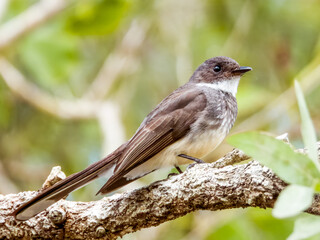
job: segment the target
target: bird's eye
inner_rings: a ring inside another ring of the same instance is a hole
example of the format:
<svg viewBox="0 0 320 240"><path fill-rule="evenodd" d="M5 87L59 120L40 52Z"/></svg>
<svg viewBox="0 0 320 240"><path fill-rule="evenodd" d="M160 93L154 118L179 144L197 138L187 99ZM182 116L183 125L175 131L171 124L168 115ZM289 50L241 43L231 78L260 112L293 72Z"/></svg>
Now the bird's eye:
<svg viewBox="0 0 320 240"><path fill-rule="evenodd" d="M213 68L214 72L220 72L222 68L221 67L220 65L217 65Z"/></svg>

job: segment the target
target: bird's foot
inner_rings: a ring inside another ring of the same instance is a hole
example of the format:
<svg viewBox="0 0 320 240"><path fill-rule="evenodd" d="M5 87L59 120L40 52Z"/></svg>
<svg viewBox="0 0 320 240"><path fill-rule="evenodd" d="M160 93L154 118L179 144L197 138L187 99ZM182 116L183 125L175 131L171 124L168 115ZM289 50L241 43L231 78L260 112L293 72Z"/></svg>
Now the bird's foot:
<svg viewBox="0 0 320 240"><path fill-rule="evenodd" d="M193 164L189 164L186 169L188 170L195 166L195 165L199 163L191 163Z"/></svg>
<svg viewBox="0 0 320 240"><path fill-rule="evenodd" d="M179 173L180 174L184 172L180 169L180 167L179 166L175 166L175 167Z"/></svg>
<svg viewBox="0 0 320 240"><path fill-rule="evenodd" d="M180 154L177 156L188 159L189 160L193 161L197 163L206 163L202 160L185 154Z"/></svg>
<svg viewBox="0 0 320 240"><path fill-rule="evenodd" d="M180 174L184 172L180 169L180 167L179 166L175 166L175 167L179 173L172 173L168 174L168 177L174 176Z"/></svg>
<svg viewBox="0 0 320 240"><path fill-rule="evenodd" d="M172 176L175 176L180 174L178 173L169 173L167 177L168 178Z"/></svg>

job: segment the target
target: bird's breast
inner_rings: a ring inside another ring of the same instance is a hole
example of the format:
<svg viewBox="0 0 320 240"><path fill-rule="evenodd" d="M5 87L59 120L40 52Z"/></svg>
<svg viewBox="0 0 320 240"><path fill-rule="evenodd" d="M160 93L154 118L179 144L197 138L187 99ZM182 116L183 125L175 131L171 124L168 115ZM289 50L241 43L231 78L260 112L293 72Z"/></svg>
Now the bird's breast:
<svg viewBox="0 0 320 240"><path fill-rule="evenodd" d="M208 129L205 131L200 131L195 135L191 135L183 141L183 139L179 147L180 154L185 154L200 159L204 157L215 149L223 140L226 136L228 132L228 129L223 127L219 127L219 128L212 129ZM186 164L190 163L190 160L184 159L178 156L177 161L178 165Z"/></svg>

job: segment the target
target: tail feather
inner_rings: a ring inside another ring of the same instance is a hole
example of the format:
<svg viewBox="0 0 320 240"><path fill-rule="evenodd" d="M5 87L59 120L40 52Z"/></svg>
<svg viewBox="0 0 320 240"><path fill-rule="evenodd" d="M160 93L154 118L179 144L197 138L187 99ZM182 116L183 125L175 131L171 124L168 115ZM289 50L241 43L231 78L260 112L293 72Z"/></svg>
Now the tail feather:
<svg viewBox="0 0 320 240"><path fill-rule="evenodd" d="M46 189L30 200L26 202L13 212L13 216L18 220L24 221L36 215L51 205L67 195L73 191L89 183L95 179L108 170L111 169L120 155L120 151L116 151L109 155L104 159L91 165L87 168L64 179L60 181L54 185Z"/></svg>
<svg viewBox="0 0 320 240"><path fill-rule="evenodd" d="M150 172L147 172L142 175L138 176L134 178L129 178L125 177L125 175L120 176L115 172L101 188L97 193L96 195L101 194L106 194L110 192L114 191L119 188L132 182L150 173ZM155 168L151 173L152 172L156 170Z"/></svg>
<svg viewBox="0 0 320 240"><path fill-rule="evenodd" d="M113 182L108 181L111 180L112 176L103 186L97 193L96 195L102 194L106 194L110 192L114 191L121 187L130 183L137 179L128 179L125 177L117 178L117 181L111 181Z"/></svg>

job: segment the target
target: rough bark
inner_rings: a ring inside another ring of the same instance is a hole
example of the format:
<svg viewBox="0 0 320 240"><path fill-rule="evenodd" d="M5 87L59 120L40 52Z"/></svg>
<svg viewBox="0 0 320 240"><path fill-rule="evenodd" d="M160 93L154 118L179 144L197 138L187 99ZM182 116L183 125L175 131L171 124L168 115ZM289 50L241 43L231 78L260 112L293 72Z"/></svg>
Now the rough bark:
<svg viewBox="0 0 320 240"><path fill-rule="evenodd" d="M30 220L22 222L16 221L10 214L16 207L26 200L37 194L37 192L23 192L16 194L0 195L0 239L28 239L32 238L49 239L115 239L129 233L134 232L140 229L158 225L164 222L180 217L197 210L202 209L214 211L233 208L257 207L262 208L272 208L279 194L287 185L267 168L254 161L239 165L230 166L229 164L238 163L249 158L239 150L235 150L213 164L196 164L190 167L182 174L171 176L164 180L155 182L146 187L104 198L98 201L90 202L75 202L62 200ZM307 211L312 214L320 215L319 199L316 195L313 205ZM55 168L44 187L51 185L50 181L56 181L63 176Z"/></svg>

